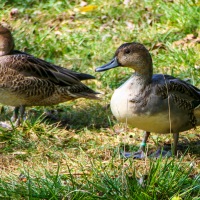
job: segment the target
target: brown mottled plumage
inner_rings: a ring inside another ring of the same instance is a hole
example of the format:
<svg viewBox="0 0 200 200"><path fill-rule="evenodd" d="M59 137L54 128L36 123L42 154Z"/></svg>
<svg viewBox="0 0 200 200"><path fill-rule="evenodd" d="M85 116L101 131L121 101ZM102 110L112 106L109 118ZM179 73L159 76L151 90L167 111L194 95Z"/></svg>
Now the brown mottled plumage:
<svg viewBox="0 0 200 200"><path fill-rule="evenodd" d="M177 155L177 147L179 132L185 131L200 125L200 90L192 85L186 82L168 75L158 74L153 74L153 66L151 56L147 49L142 44L136 43L125 43L119 47L115 54L114 59L109 63L96 69L98 72L107 70L115 67L122 66L133 68L135 72L123 85L114 92L111 101L111 109L114 115L119 121L126 122L133 126L146 131L141 147L140 151L133 154L124 154L128 156L132 155L133 157L140 158L144 157L144 148L151 131L152 132L159 133L173 133L174 139L174 155Z"/></svg>
<svg viewBox="0 0 200 200"><path fill-rule="evenodd" d="M15 113L12 120L17 120L18 125L20 123L20 119L24 113L25 106L45 106L57 104L63 102L80 98L98 99L97 95L98 93L89 88L81 82L81 80L94 79L94 77L88 74L80 73L72 71L50 63L20 51L14 50L14 43L13 38L9 29L0 23L0 103L12 106L15 106ZM21 116L18 117L19 108L20 108Z"/></svg>

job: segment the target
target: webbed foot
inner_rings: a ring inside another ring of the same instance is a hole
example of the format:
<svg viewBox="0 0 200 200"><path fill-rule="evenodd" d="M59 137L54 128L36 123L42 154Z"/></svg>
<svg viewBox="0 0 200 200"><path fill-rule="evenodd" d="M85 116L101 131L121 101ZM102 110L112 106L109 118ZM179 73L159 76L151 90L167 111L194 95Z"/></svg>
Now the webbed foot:
<svg viewBox="0 0 200 200"><path fill-rule="evenodd" d="M136 152L121 152L122 157L125 158L142 159L144 159L146 156L145 152L143 150L139 150Z"/></svg>
<svg viewBox="0 0 200 200"><path fill-rule="evenodd" d="M167 151L162 149L158 149L156 152L152 153L149 157L153 158L157 158L162 157L163 158L167 158L172 156L172 152L171 151Z"/></svg>
<svg viewBox="0 0 200 200"><path fill-rule="evenodd" d="M11 124L12 123L6 122L0 122L0 128L3 129L8 130L12 130L13 128Z"/></svg>

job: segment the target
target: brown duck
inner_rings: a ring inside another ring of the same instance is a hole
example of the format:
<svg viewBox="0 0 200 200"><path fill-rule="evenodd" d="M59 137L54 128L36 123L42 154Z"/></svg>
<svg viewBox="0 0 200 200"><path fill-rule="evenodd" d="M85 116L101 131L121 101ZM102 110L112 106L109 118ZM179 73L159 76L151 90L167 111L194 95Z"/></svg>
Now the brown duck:
<svg viewBox="0 0 200 200"><path fill-rule="evenodd" d="M97 73L103 71L120 66L125 67L129 67L135 70L132 76L121 86L115 90L111 100L111 109L114 116L121 122L126 122L131 125L145 131L144 138L139 151L134 153L125 153L126 158L132 156L136 158L143 158L146 143L151 131L152 132L159 133L173 133L174 141L174 155L177 155L177 145L180 132L188 130L200 125L200 90L189 83L168 75L158 74L153 74L153 67L151 55L147 49L140 43L125 43L118 48L111 62L96 69ZM163 151L162 155L169 155L168 152ZM157 151L156 156L160 156L160 151Z"/></svg>
<svg viewBox="0 0 200 200"><path fill-rule="evenodd" d="M13 122L14 120L18 126L24 114L26 106L47 106L56 104L67 101L72 100L79 98L98 99L97 95L98 93L89 88L81 82L82 80L93 79L95 78L88 74L81 73L75 72L65 68L55 65L33 56L20 51L14 50L14 41L10 31L5 25L0 24L0 103L11 106L15 106L14 114L12 118ZM20 110L20 116L18 113Z"/></svg>

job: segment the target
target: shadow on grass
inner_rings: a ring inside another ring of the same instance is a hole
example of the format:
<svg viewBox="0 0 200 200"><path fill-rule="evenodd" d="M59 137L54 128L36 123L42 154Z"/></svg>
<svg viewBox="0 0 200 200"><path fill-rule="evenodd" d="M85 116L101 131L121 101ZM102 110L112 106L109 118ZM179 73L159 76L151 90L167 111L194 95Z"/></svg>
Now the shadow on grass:
<svg viewBox="0 0 200 200"><path fill-rule="evenodd" d="M87 127L89 129L94 129L105 128L109 127L113 125L112 120L113 116L111 113L109 105L103 106L97 102L90 101L89 104L81 105L79 103L75 102L71 102L66 105L62 104L50 107L36 107L28 108L27 106L27 112L26 121L29 123L34 125L37 120L41 120L41 123L53 124L58 123L60 128L71 129L83 129ZM9 121L12 115L12 107L2 106L2 109L0 117L0 121Z"/></svg>
<svg viewBox="0 0 200 200"><path fill-rule="evenodd" d="M112 120L113 117L110 110L109 105L107 106L103 106L97 103L92 104L91 102L89 105L81 106L75 106L75 108L71 107L65 107L54 109L49 109L45 112L44 116L44 121L51 124L52 123L59 123L59 127L61 128L72 129L83 129L87 127L87 129L95 129L111 127L113 125Z"/></svg>
<svg viewBox="0 0 200 200"><path fill-rule="evenodd" d="M189 142L190 141L186 142L179 142L178 146L178 150L182 153L180 154L185 154L186 152L192 155L194 155L198 158L200 158L200 140L197 138L195 139L194 140ZM169 146L168 144L167 146Z"/></svg>
<svg viewBox="0 0 200 200"><path fill-rule="evenodd" d="M192 141L185 142L179 141L179 143L177 147L178 150L180 155L186 155L184 154L188 153L198 158L200 158L200 152L199 145L200 147L200 142L198 138L196 138ZM172 149L171 148L171 144L165 144L163 148L163 149L168 150Z"/></svg>
<svg viewBox="0 0 200 200"><path fill-rule="evenodd" d="M189 154L196 157L198 160L200 157L200 150L199 148L200 144L200 140L197 138L196 138L192 140L194 141L189 141L185 142L179 141L178 147L178 154L179 156ZM120 146L121 151L124 152L124 151L129 152L137 152L139 150L139 146L138 145L126 144L122 143ZM160 148L166 151L171 151L171 144L161 144L160 142L161 146L157 147L156 146L152 147L149 148L147 153L148 155L149 156L154 153Z"/></svg>
<svg viewBox="0 0 200 200"><path fill-rule="evenodd" d="M76 102L67 103L67 105L61 104L54 107L34 107L28 110L29 113L27 117L27 123L29 123L29 127L33 127L36 123L35 123L38 119L39 124L44 123L52 125L57 124L60 126L56 126L60 129L65 129L82 130L86 128L89 130L95 130L103 128L113 127L114 121L112 113L111 113L109 105L102 106L99 102L90 101L83 105ZM200 159L200 148L199 150L200 142L198 133L194 138L185 140L186 141L179 140L178 149L180 152L180 154L185 154L187 152L192 155L194 155ZM132 145L126 145L125 148L124 143L122 149L126 148L126 152L127 151L131 151L133 152L138 150L138 146ZM11 116L12 112L7 107L3 115L1 115L1 120L7 119ZM165 150L171 150L171 144L162 144ZM4 133L4 140L7 136L8 138L12 137L12 133ZM149 150L151 154L157 149L155 148ZM7 115L6 111L9 111Z"/></svg>

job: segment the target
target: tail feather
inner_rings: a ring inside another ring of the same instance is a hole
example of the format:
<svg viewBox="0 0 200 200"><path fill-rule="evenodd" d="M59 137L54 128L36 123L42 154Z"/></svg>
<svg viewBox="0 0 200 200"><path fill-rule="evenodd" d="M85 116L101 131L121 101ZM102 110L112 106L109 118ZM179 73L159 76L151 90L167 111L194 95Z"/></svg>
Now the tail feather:
<svg viewBox="0 0 200 200"><path fill-rule="evenodd" d="M74 94L76 95L81 98L81 97L85 98L90 99L100 100L101 98L96 95L100 94L96 92L94 93L80 92L82 93Z"/></svg>
<svg viewBox="0 0 200 200"><path fill-rule="evenodd" d="M77 73L76 76L79 80L86 80L91 79L95 79L95 77L91 75L83 73Z"/></svg>

